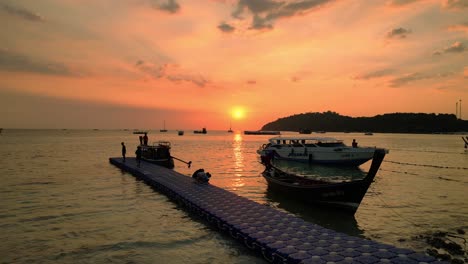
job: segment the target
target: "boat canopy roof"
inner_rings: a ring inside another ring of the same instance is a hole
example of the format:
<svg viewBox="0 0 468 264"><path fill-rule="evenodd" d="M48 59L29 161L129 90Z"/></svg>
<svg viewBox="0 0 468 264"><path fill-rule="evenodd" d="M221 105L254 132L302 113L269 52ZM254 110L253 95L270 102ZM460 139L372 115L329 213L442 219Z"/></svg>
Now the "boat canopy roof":
<svg viewBox="0 0 468 264"><path fill-rule="evenodd" d="M303 136L283 136L279 137L274 137L269 139L270 143L277 144L278 141L305 141L309 143L319 143L317 142L326 143L341 143L344 141L335 138L329 137L323 137Z"/></svg>
<svg viewBox="0 0 468 264"><path fill-rule="evenodd" d="M170 148L171 144L169 141L156 141L158 142L153 142L153 144L151 145L141 145L141 147L148 148L156 148L165 147Z"/></svg>

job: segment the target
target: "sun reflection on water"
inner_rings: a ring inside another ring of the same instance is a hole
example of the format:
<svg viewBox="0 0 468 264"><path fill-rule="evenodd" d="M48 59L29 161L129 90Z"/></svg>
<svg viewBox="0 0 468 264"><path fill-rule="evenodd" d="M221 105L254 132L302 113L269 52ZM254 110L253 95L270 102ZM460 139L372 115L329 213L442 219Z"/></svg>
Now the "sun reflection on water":
<svg viewBox="0 0 468 264"><path fill-rule="evenodd" d="M244 170L244 158L242 150L243 145L242 136L241 134L235 134L233 144L233 148L234 165L234 169L235 173L234 174L232 186L235 190L240 187L243 187L245 184L242 173Z"/></svg>

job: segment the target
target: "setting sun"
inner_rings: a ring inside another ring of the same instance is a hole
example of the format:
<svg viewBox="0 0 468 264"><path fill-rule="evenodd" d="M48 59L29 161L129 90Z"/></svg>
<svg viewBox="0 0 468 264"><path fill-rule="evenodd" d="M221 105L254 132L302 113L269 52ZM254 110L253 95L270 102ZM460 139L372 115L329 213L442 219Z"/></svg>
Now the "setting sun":
<svg viewBox="0 0 468 264"><path fill-rule="evenodd" d="M243 108L240 107L236 107L232 109L231 114L232 112L232 117L235 119L240 119L244 118L245 112Z"/></svg>

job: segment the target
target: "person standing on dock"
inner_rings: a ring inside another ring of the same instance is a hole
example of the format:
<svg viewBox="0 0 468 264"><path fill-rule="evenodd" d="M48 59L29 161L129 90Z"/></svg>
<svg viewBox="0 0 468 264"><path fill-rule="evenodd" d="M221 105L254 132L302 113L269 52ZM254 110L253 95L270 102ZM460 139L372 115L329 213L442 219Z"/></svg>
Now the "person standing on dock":
<svg viewBox="0 0 468 264"><path fill-rule="evenodd" d="M136 155L137 167L140 167L141 161L141 156L142 152L141 150L141 146L138 146L136 151L135 153Z"/></svg>
<svg viewBox="0 0 468 264"><path fill-rule="evenodd" d="M354 138L352 142L352 147L355 148L357 148L358 144Z"/></svg>
<svg viewBox="0 0 468 264"><path fill-rule="evenodd" d="M126 147L124 143L125 142L121 142L122 148L122 152L123 162L127 161L126 160Z"/></svg>
<svg viewBox="0 0 468 264"><path fill-rule="evenodd" d="M147 133L144 133L143 142L144 140L144 145L148 145L148 138Z"/></svg>

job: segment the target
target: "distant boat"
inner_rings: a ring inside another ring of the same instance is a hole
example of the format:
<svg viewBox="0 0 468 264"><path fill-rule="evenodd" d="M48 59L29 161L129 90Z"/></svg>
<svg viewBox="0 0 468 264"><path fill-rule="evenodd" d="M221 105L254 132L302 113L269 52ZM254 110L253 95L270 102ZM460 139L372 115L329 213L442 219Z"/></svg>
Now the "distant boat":
<svg viewBox="0 0 468 264"><path fill-rule="evenodd" d="M138 131L134 131L133 134L147 134L147 131L142 131L136 130Z"/></svg>
<svg viewBox="0 0 468 264"><path fill-rule="evenodd" d="M373 135L373 133L371 132L367 132L363 135Z"/></svg>
<svg viewBox="0 0 468 264"><path fill-rule="evenodd" d="M194 133L197 134L206 134L207 132L206 128L204 128L200 131L201 130L195 130Z"/></svg>
<svg viewBox="0 0 468 264"><path fill-rule="evenodd" d="M243 132L245 133L243 134L248 135L279 135L281 134L280 131L264 131L260 130L256 131L251 131L247 130Z"/></svg>
<svg viewBox="0 0 468 264"><path fill-rule="evenodd" d="M233 132L232 127L230 122L230 127L228 131L226 132L231 133Z"/></svg>
<svg viewBox="0 0 468 264"><path fill-rule="evenodd" d="M179 137L180 136L184 135L184 131L180 130L178 132Z"/></svg>
<svg viewBox="0 0 468 264"><path fill-rule="evenodd" d="M165 127L165 121L164 119L163 128L164 129L160 129L160 132L167 132L166 128Z"/></svg>

